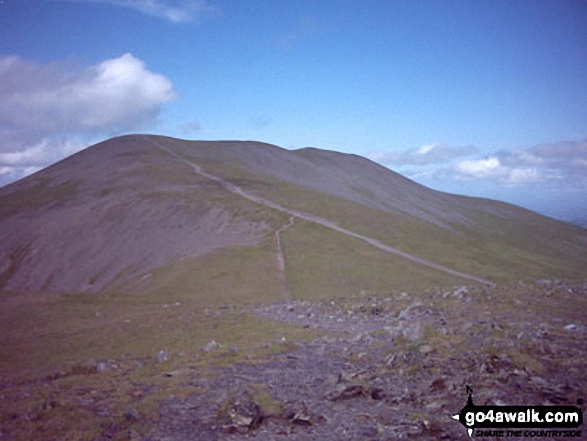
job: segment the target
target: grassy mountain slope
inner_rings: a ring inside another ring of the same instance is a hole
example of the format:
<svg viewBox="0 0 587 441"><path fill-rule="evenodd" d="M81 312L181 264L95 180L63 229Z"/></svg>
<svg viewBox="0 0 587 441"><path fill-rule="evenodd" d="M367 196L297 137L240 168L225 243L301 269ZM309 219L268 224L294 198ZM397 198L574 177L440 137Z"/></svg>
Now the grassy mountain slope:
<svg viewBox="0 0 587 441"><path fill-rule="evenodd" d="M350 230L378 239L387 244L444 265L499 282L546 277L580 277L587 266L587 235L582 229L506 203L484 199L452 195L428 189L363 158L334 152L306 149L291 152L261 143L234 142L218 144L203 142L186 142L159 138L177 153L200 164L205 170L234 182L251 193L259 195L285 206L325 217ZM263 157L264 148L270 153Z"/></svg>
<svg viewBox="0 0 587 441"><path fill-rule="evenodd" d="M133 135L116 138L84 150L36 174L0 190L0 291L28 291L93 292L117 290L156 293L167 296L183 290L207 302L219 304L277 300L281 298L275 247L275 232L290 221L287 214L238 196L212 180L197 174L189 165L157 147L153 140L213 175L224 178L245 191L287 207L326 218L347 229L447 267L498 282L547 277L580 277L587 266L587 231L505 203L432 191L362 157L314 149L288 150L256 142L190 142L170 138ZM294 298L315 298L325 294L354 295L362 291L420 289L426 286L464 283L461 279L380 251L355 239L300 219L282 234L286 281Z"/></svg>

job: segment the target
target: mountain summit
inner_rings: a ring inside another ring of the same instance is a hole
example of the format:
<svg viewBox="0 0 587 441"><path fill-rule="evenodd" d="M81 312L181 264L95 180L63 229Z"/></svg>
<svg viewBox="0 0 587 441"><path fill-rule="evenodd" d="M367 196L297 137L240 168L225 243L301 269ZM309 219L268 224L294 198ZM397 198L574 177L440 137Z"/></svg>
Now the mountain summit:
<svg viewBox="0 0 587 441"><path fill-rule="evenodd" d="M425 187L360 156L309 148L292 151L259 142L229 141L187 141L159 136L127 135L94 145L26 178L0 189L0 290L7 292L35 291L100 293L113 291L161 293L180 289L192 292L204 302L262 302L288 297L301 299L467 283L495 283L547 277L584 277L587 266L587 231L503 202L446 194Z"/></svg>

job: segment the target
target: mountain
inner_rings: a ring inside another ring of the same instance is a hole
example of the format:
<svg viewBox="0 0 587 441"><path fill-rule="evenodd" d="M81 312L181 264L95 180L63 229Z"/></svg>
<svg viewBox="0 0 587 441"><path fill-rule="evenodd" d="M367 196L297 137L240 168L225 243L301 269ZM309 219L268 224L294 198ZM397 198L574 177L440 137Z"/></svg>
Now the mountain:
<svg viewBox="0 0 587 441"><path fill-rule="evenodd" d="M506 403L520 401L530 404L575 404L586 393L587 230L501 202L447 194L429 189L359 156L309 148L292 151L257 142L200 142L134 134L102 142L0 190L0 396L0 438L27 440L50 439L95 439L192 440L196 432L201 439L289 439L354 440L380 438L454 439L465 436L461 425L447 417L467 402L466 386L474 386L476 402Z"/></svg>
<svg viewBox="0 0 587 441"><path fill-rule="evenodd" d="M585 276L587 265L587 230L502 202L443 193L425 187L360 156L309 148L291 151L259 142L229 141L187 141L159 136L127 135L96 144L26 178L0 189L0 292L32 292L95 293L124 292L166 296L180 290L201 298L202 304L256 303L285 298L311 299L469 283L501 283L528 279Z"/></svg>

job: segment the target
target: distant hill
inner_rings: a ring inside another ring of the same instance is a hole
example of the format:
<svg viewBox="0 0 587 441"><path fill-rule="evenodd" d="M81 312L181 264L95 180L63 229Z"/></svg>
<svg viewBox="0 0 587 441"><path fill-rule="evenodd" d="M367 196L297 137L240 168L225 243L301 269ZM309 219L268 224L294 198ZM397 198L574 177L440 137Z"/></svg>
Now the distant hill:
<svg viewBox="0 0 587 441"><path fill-rule="evenodd" d="M429 288L433 286L559 277L584 277L587 273L587 230L503 202L447 194L426 188L363 157L310 148L291 151L265 143L237 141L188 141L158 136L131 135L115 138L90 147L24 179L0 189L0 292L38 291L95 293L116 291L163 296L176 290L192 292L206 304L267 302L285 297L310 298L356 295L360 293Z"/></svg>

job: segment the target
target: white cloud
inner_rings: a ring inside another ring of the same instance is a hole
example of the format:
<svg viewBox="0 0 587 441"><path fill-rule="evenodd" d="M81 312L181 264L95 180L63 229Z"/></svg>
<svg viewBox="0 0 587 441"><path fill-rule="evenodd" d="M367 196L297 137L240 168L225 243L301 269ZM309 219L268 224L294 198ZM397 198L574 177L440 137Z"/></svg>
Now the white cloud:
<svg viewBox="0 0 587 441"><path fill-rule="evenodd" d="M463 181L485 180L508 186L522 186L538 183L571 191L578 189L587 190L587 140L581 141L567 141L540 145L529 148L510 150L502 150L480 158L463 159L454 164L443 165L440 159L448 160L457 156L455 152L442 145L432 144L400 154L392 155L371 155L372 159L381 162L389 162L405 165L403 172L410 176L429 181ZM460 153L465 154L468 152L464 149Z"/></svg>
<svg viewBox="0 0 587 441"><path fill-rule="evenodd" d="M530 148L506 152L498 152L501 163L513 169L537 169L542 179L552 181L558 181L565 180L570 183L572 180L574 186L578 185L587 188L587 174L585 168L585 164L587 164L587 140L581 141L567 141L538 145Z"/></svg>
<svg viewBox="0 0 587 441"><path fill-rule="evenodd" d="M24 60L17 56L0 56L0 185L26 176L85 147L106 135L134 130L154 124L163 105L176 98L171 81L162 75L149 71L141 60L128 53L116 58L108 59L87 68L79 68L69 63L40 63Z"/></svg>
<svg viewBox="0 0 587 441"><path fill-rule="evenodd" d="M428 144L418 148L399 153L375 153L368 156L372 159L383 164L404 165L419 165L419 166L438 163L445 163L459 157L471 155L477 153L478 149L473 146L459 146L451 147L437 142L432 144Z"/></svg>
<svg viewBox="0 0 587 441"><path fill-rule="evenodd" d="M52 137L48 137L32 145L22 147L15 151L0 153L0 166L19 167L41 167L49 162L53 162L78 151L85 147L86 143L70 139L59 139Z"/></svg>
<svg viewBox="0 0 587 441"><path fill-rule="evenodd" d="M455 168L458 174L454 177L458 179L469 179L490 178L509 185L521 185L536 182L543 181L544 177L537 167L514 167L503 164L501 160L496 156L492 156L487 158L475 160L465 160L458 163Z"/></svg>
<svg viewBox="0 0 587 441"><path fill-rule="evenodd" d="M543 180L537 168L532 167L530 168L514 168L509 171L507 182L513 184L523 184L531 182L537 182Z"/></svg>
<svg viewBox="0 0 587 441"><path fill-rule="evenodd" d="M9 152L5 153L0 153L0 164L7 166L11 166L27 164L37 162L40 160L44 160L45 157L45 153L42 145L37 145L22 151Z"/></svg>
<svg viewBox="0 0 587 441"><path fill-rule="evenodd" d="M427 144L429 145L425 145L415 151L416 154L421 155L425 155L429 153L432 150L438 147L440 145L438 144Z"/></svg>
<svg viewBox="0 0 587 441"><path fill-rule="evenodd" d="M211 12L214 8L210 6L203 0L190 0L176 1L154 0L77 0L77 2L92 3L104 3L120 7L129 8L153 17L160 18L176 23L184 23L192 21L204 14Z"/></svg>
<svg viewBox="0 0 587 441"><path fill-rule="evenodd" d="M460 162L456 167L457 170L466 175L473 177L482 177L495 176L501 173L503 167L500 162L496 157L489 157L489 158L477 160L465 160Z"/></svg>
<svg viewBox="0 0 587 441"><path fill-rule="evenodd" d="M163 104L173 100L175 95L171 81L165 77L147 70L142 61L127 53L118 58L105 60L94 66L72 73L60 64L43 65L23 60L17 57L0 57L0 124L17 129L29 129L49 131L82 131L106 129L113 130L131 130L153 121Z"/></svg>
<svg viewBox="0 0 587 441"><path fill-rule="evenodd" d="M37 167L33 166L25 167L0 166L0 186L7 184L14 181L25 177L36 172L44 167Z"/></svg>

